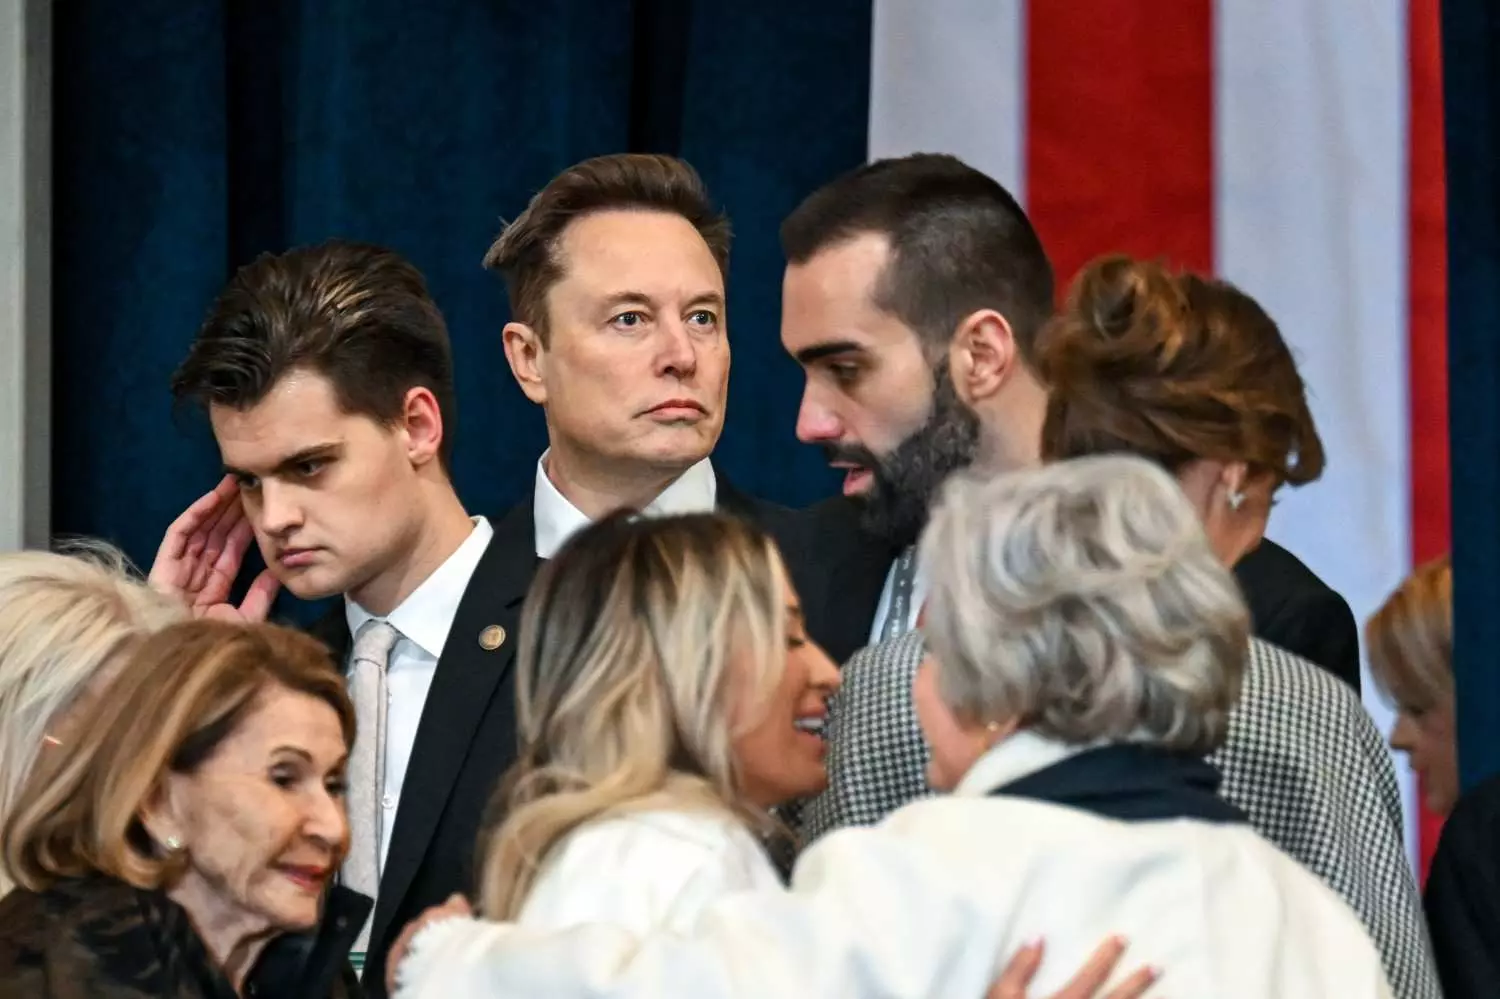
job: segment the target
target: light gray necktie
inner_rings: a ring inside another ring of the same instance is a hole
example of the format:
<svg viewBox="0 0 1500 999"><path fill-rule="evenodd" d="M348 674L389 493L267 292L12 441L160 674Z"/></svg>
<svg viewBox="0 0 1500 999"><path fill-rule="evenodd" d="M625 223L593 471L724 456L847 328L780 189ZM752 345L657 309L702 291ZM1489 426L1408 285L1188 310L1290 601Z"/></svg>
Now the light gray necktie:
<svg viewBox="0 0 1500 999"><path fill-rule="evenodd" d="M904 634L911 630L908 622L913 595L915 576L915 546L909 546L898 557L894 565L890 603L877 640L883 642Z"/></svg>
<svg viewBox="0 0 1500 999"><path fill-rule="evenodd" d="M343 865L343 882L355 890L374 898L378 891L383 814L381 803L384 782L385 730L387 699L386 675L390 653L401 634L386 621L372 620L362 626L356 638L349 671L348 688L355 707L357 726L356 740L349 759L347 800L351 840L350 851ZM370 922L368 918L352 950L361 954L367 950Z"/></svg>

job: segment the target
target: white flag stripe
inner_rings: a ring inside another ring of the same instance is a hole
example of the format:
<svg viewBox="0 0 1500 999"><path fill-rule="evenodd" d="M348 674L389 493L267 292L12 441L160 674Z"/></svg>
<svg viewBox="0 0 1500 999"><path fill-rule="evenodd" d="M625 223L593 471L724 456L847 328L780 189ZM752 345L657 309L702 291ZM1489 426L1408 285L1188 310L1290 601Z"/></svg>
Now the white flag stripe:
<svg viewBox="0 0 1500 999"><path fill-rule="evenodd" d="M1019 199L1024 199L1025 44L1024 1L1007 0L874 0L869 125L869 156L873 159L923 152L949 152L1001 182Z"/></svg>
<svg viewBox="0 0 1500 999"><path fill-rule="evenodd" d="M1316 485L1284 492L1269 531L1346 597L1361 625L1410 568L1411 533L1409 452L1406 164L1406 12L1403 0L1365 0L1357 11L1294 0L1217 4L1215 27L1215 255L1217 271L1258 299L1278 323L1297 355L1328 456L1327 472ZM1366 703L1384 730L1391 724L1390 712L1366 677ZM1410 779L1402 769L1409 844L1416 842Z"/></svg>
<svg viewBox="0 0 1500 999"><path fill-rule="evenodd" d="M1214 8L1215 270L1256 297L1276 320L1297 354L1330 461L1322 482L1284 494L1269 531L1346 597L1360 626L1410 568L1411 535L1407 342L1407 79L1405 0L1370 0L1333 7L1296 0L1260 0L1256 3L1218 2ZM1026 164L1026 2L875 0L869 138L871 159L923 150L951 152L995 177L1024 199ZM1411 845L1416 843L1411 776L1398 758ZM1366 704L1384 729L1393 719L1366 678Z"/></svg>

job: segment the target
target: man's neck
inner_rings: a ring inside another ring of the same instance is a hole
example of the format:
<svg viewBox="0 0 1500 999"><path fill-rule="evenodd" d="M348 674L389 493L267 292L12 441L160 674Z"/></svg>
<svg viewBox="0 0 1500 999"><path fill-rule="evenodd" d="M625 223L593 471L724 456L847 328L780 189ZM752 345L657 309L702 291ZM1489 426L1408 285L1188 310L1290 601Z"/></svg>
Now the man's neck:
<svg viewBox="0 0 1500 999"><path fill-rule="evenodd" d="M376 616L385 617L393 611L455 553L473 531L474 525L449 483L445 480L425 483L422 488L423 516L418 519L417 527L402 556L368 582L346 594L358 605Z"/></svg>
<svg viewBox="0 0 1500 999"><path fill-rule="evenodd" d="M625 508L643 509L653 502L687 470L656 467L621 468L618 464L608 467L585 461L567 451L555 448L550 449L543 462L544 471L552 485L580 512L593 521Z"/></svg>
<svg viewBox="0 0 1500 999"><path fill-rule="evenodd" d="M997 397L979 413L982 427L979 452L976 457L975 470L985 474L997 475L1040 464L1040 438L1046 412L1047 401L1045 389L1027 372L1023 370L1016 374Z"/></svg>

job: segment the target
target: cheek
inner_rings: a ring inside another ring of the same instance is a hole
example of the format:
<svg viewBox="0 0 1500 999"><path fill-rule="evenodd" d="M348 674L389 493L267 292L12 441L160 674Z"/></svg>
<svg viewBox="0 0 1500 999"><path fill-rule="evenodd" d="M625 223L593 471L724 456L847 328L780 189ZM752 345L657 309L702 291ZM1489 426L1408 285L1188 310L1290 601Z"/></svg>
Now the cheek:
<svg viewBox="0 0 1500 999"><path fill-rule="evenodd" d="M223 903L276 923L300 923L303 917L296 910L307 907L296 899L291 883L272 868L294 840L300 819L278 788L260 786L260 782L235 782L205 792L196 808L188 835L191 867L218 892Z"/></svg>

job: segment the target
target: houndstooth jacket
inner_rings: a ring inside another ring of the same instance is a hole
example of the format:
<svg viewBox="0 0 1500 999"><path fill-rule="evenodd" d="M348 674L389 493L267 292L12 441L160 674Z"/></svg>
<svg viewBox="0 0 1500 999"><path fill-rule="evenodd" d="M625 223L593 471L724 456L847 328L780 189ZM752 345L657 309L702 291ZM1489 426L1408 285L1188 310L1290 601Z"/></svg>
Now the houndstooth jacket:
<svg viewBox="0 0 1500 999"><path fill-rule="evenodd" d="M1256 830L1337 890L1361 918L1381 955L1395 999L1442 999L1417 891L1403 848L1400 800L1393 767L1378 732L1355 694L1325 671L1280 648L1254 638L1238 707L1231 714L1226 743L1211 759L1223 773L1222 795L1245 811ZM909 692L924 649L920 632L913 632L857 653L843 669L843 685L831 706L827 729L829 788L799 810L803 844L841 826L874 824L904 804L930 793L925 777L928 755Z"/></svg>

